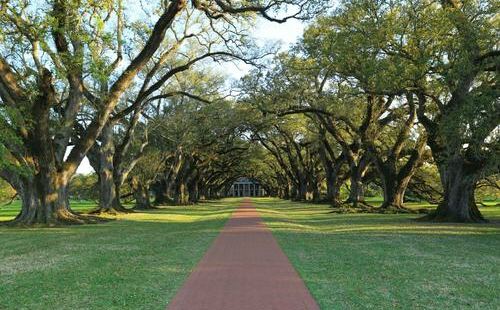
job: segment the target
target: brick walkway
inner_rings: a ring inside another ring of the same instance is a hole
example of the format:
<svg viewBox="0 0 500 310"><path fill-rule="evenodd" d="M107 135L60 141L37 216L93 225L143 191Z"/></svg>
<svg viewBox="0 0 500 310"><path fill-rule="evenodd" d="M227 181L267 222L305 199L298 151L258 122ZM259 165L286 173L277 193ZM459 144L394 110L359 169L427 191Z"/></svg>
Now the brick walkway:
<svg viewBox="0 0 500 310"><path fill-rule="evenodd" d="M251 205L250 201L245 201L235 212L198 265L169 305L167 309L172 310L271 310L289 310L320 309L272 235L270 231L263 223L256 209Z"/></svg>

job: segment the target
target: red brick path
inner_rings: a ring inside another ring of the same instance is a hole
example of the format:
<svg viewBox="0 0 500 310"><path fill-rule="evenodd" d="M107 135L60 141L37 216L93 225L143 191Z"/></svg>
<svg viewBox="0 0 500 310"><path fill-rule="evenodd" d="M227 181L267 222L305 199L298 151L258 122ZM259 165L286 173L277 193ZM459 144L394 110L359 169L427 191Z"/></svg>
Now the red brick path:
<svg viewBox="0 0 500 310"><path fill-rule="evenodd" d="M167 309L174 310L288 310L320 309L272 235L270 231L263 223L258 213L249 201L245 201L233 215L198 265L169 305Z"/></svg>

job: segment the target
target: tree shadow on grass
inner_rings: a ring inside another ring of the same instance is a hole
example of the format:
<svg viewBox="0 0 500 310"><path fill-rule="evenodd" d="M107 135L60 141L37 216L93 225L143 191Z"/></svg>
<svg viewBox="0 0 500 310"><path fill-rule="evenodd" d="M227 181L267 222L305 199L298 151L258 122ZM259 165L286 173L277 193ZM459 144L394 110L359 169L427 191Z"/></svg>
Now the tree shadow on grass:
<svg viewBox="0 0 500 310"><path fill-rule="evenodd" d="M293 233L332 234L358 233L387 234L393 235L400 234L443 235L500 235L500 208L491 212L490 223L484 224L427 223L415 221L415 215L411 214L329 214L327 206L316 205L284 201L269 201L261 202L257 201L258 210L269 228L275 231L289 231Z"/></svg>

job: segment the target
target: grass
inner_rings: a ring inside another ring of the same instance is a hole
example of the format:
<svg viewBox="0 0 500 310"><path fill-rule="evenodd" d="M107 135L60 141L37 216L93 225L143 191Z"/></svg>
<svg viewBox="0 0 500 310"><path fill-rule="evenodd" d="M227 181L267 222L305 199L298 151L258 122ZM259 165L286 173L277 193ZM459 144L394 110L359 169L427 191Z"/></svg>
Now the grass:
<svg viewBox="0 0 500 310"><path fill-rule="evenodd" d="M344 215L330 214L327 206L292 202L273 199L255 199L254 201L265 221L303 279L322 309L500 309L500 207L489 207L480 209L486 217L493 221L489 224L437 224L417 222L413 220L417 215L348 214Z"/></svg>
<svg viewBox="0 0 500 310"><path fill-rule="evenodd" d="M103 224L52 228L23 229L0 227L0 309L164 309L211 243L237 204L235 199L186 207L170 207L155 211L118 216L118 220ZM20 205L15 204L0 208L0 220L8 220L17 214ZM84 211L96 207L91 203L72 203L74 210Z"/></svg>
<svg viewBox="0 0 500 310"><path fill-rule="evenodd" d="M416 215L386 214L330 214L327 206L261 198L254 201L265 221L320 305L324 309L500 309L500 207L484 207L481 212L493 222L485 225L432 224L413 221ZM186 207L168 207L160 210L119 216L118 220L103 224L52 228L21 229L0 227L0 309L137 309L164 309L208 247L238 203L237 198ZM19 204L0 208L0 220L7 220L17 215ZM84 211L96 207L91 203L72 203L74 209Z"/></svg>

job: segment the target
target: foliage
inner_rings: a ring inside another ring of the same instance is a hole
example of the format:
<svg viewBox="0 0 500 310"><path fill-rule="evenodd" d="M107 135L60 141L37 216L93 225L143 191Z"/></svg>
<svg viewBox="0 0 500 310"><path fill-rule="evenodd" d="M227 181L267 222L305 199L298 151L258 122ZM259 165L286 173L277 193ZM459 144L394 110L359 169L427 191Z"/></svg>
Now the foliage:
<svg viewBox="0 0 500 310"><path fill-rule="evenodd" d="M96 173L90 174L76 174L72 179L70 183L69 192L70 199L78 201L85 200L90 200L90 201L98 199L98 179Z"/></svg>
<svg viewBox="0 0 500 310"><path fill-rule="evenodd" d="M2 203L9 202L16 194L15 190L6 182L5 181L0 179L0 203Z"/></svg>
<svg viewBox="0 0 500 310"><path fill-rule="evenodd" d="M310 168L305 175L315 174L306 186L317 192L318 182L327 182L327 199L339 206L339 189L349 175L350 195L347 201L356 207L363 202L362 188L372 182L383 188L385 201L382 209L392 208L404 210L403 197L406 190L414 196L440 203L438 209L428 217L439 221L484 221L474 202L475 188L481 181L498 174L498 94L497 79L499 54L495 28L498 5L495 1L440 1L342 1L331 13L318 17L306 30L301 41L290 52L277 55L263 69L254 71L242 80L240 101L250 104L265 116L270 114L275 116L261 119L261 125L254 129L261 143L270 142L274 127L300 126L303 132L313 132L307 143L298 138L297 159L313 151L322 166L317 172ZM291 138L270 152L280 164L281 173L286 176L280 187L293 183L300 189L300 171L284 145L294 145ZM289 115L303 114L309 122L305 126ZM298 194L301 201L305 195Z"/></svg>
<svg viewBox="0 0 500 310"><path fill-rule="evenodd" d="M251 55L248 60L240 54L252 44L246 39L249 27L257 16L273 22L284 22L291 18L304 18L318 6L318 1L256 1L232 3L224 1L192 1L180 0L140 3L124 0L88 1L34 1L17 0L0 2L0 167L0 176L22 193L23 207L15 222L22 225L43 224L86 223L94 220L74 214L68 204L67 188L78 167L87 154L98 169L101 199L100 207L110 210L112 206L121 207L112 191L117 192L143 151L143 147L131 157L128 151L137 127L146 106L159 99L180 95L190 97L189 90L196 89L197 85L181 85L180 89L172 89L168 82L174 79L183 80L177 74L188 70L196 63L205 59L223 62L238 59L251 63ZM122 134L113 136L115 128ZM108 183L112 178L115 188Z"/></svg>

